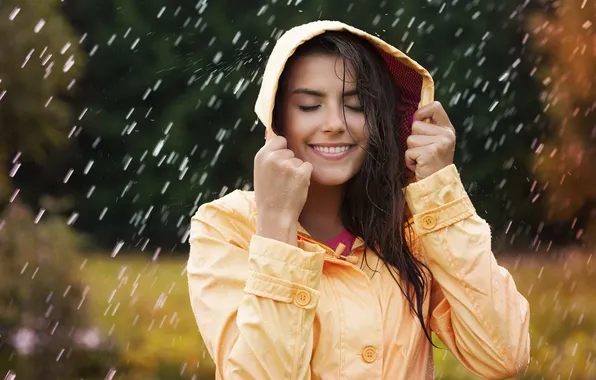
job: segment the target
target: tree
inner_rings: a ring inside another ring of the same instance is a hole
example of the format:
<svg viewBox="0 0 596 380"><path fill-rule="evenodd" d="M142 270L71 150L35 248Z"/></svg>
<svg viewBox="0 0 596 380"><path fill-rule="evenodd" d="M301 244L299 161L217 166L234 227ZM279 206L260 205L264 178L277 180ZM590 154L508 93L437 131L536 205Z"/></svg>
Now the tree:
<svg viewBox="0 0 596 380"><path fill-rule="evenodd" d="M65 8L69 18L81 34L86 34L85 47L91 57L77 108L86 112L80 123L82 129L70 191L78 194L76 209L80 216L76 226L92 232L108 246L119 246L118 240L140 245L173 246L185 239L189 219L197 206L235 188L250 187L253 155L263 142L263 127L256 124L253 106L266 57L280 34L294 25L318 19L337 19L377 34L406 51L430 70L437 83L437 99L444 103L458 129L458 166L480 214L491 222L496 230L504 231L514 222L505 244L515 237L529 235L541 219L539 204L531 203L529 147L541 122L535 119L541 112L531 68L523 58L528 48L524 45L523 8L513 1L504 3L458 2L401 3L357 1L346 4L336 0L283 2L246 1L238 8L215 2L113 1L66 3Z"/></svg>
<svg viewBox="0 0 596 380"><path fill-rule="evenodd" d="M199 204L223 194L230 189L248 186L252 176L252 156L263 140L264 130L255 124L253 106L268 44L282 33L273 20L281 20L288 24L304 16L284 4L267 4L257 1L245 1L240 8L196 2L133 1L71 2L64 6L69 18L81 34L88 34L84 45L90 56L88 70L82 83L84 96L78 99L78 108L87 110L80 124L84 127L78 139L79 151L72 181L68 185L77 196L76 210L80 216L76 224L80 228L93 233L99 242L114 247L119 241L153 247L165 245L174 246L184 240L190 217ZM86 165L93 165L86 174Z"/></svg>
<svg viewBox="0 0 596 380"><path fill-rule="evenodd" d="M76 88L75 82L84 64L76 35L59 10L60 1L13 0L0 2L0 51L0 203L6 201L13 191L13 186L9 180L13 176L19 177L20 165L30 163L42 166L56 148L67 143L71 118L71 111L68 103Z"/></svg>
<svg viewBox="0 0 596 380"><path fill-rule="evenodd" d="M79 237L61 218L47 216L41 221L17 200L8 206L1 215L0 230L0 294L0 334L4 339L0 352L0 373L13 374L22 379L50 379L103 378L113 363L119 363L115 348L105 335L92 325L87 310L87 292L77 274L83 261L78 255ZM52 202L47 202L48 213L53 214Z"/></svg>
<svg viewBox="0 0 596 380"><path fill-rule="evenodd" d="M571 233L572 237L584 242L588 246L596 247L596 152L596 115L594 108L596 65L596 33L593 28L596 21L596 7L593 2L578 0L563 0L552 4L546 11L537 12L528 24L528 31L533 34L533 47L541 54L542 62L537 74L542 80L543 89L540 97L550 121L549 132L544 141L535 147L534 165L540 184L535 191L537 195L543 195L550 221L563 223Z"/></svg>

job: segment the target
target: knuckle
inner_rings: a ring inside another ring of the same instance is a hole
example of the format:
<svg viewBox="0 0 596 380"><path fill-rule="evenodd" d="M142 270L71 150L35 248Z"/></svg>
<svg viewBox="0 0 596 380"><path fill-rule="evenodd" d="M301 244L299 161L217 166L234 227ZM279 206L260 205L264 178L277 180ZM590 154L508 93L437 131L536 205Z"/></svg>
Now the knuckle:
<svg viewBox="0 0 596 380"><path fill-rule="evenodd" d="M451 137L449 136L445 136L440 139L440 142L443 147L447 147L447 146L451 145L452 141L453 141Z"/></svg>

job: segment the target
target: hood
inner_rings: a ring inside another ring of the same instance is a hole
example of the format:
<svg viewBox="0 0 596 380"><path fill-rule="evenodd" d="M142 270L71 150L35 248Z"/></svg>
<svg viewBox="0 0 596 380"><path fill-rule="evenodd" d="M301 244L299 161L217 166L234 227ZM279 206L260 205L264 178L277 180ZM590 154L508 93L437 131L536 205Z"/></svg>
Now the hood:
<svg viewBox="0 0 596 380"><path fill-rule="evenodd" d="M258 97L255 106L255 111L259 119L266 128L266 137L268 138L273 135L272 124L272 117L278 82L287 61L301 44L327 31L347 31L364 38L373 44L381 53L390 70L402 96L400 107L396 106L396 111L402 115L402 123L398 126L404 152L406 139L411 133L411 127L410 118L418 108L432 102L434 95L434 83L428 71L402 52L384 41L363 31L343 23L335 21L316 21L292 28L283 34L276 43L266 65Z"/></svg>

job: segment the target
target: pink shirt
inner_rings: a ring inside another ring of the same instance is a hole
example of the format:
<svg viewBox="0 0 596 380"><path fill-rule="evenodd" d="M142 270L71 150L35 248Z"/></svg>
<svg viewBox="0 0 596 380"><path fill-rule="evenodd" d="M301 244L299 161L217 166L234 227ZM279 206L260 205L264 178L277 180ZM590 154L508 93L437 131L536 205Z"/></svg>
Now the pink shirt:
<svg viewBox="0 0 596 380"><path fill-rule="evenodd" d="M347 256L351 250L355 240L355 236L349 233L345 228L339 235L332 239L323 242L331 248L331 249L336 250L340 243L344 244L346 247L342 253L342 256Z"/></svg>

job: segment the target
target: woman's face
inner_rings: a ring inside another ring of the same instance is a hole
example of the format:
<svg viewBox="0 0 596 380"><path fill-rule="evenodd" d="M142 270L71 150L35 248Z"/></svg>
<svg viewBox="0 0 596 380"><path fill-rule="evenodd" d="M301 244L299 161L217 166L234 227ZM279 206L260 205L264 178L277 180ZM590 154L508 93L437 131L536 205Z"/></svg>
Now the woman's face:
<svg viewBox="0 0 596 380"><path fill-rule="evenodd" d="M344 59L329 55L307 55L297 59L290 69L284 90L283 125L278 127L283 130L288 143L288 148L292 150L297 158L312 164L314 169L311 180L322 185L331 186L344 184L360 170L368 147L365 135L365 118L360 100L356 92L356 82L352 67L348 66L345 72L345 82L343 81L344 73Z"/></svg>

